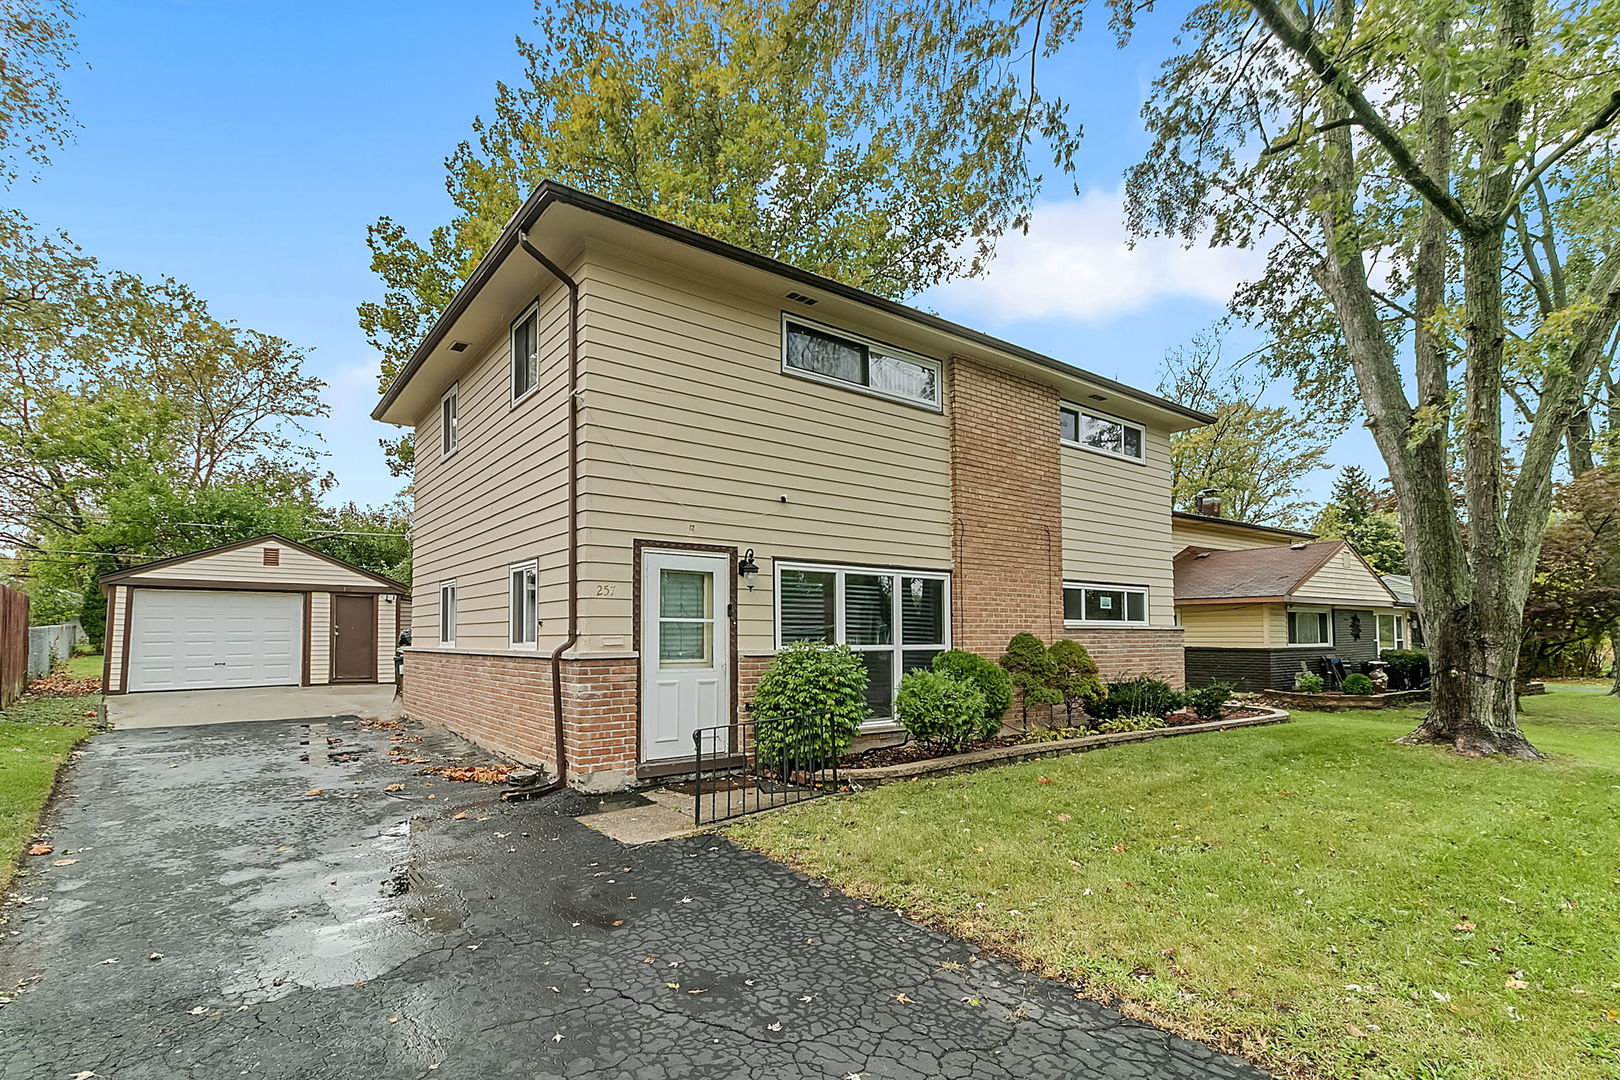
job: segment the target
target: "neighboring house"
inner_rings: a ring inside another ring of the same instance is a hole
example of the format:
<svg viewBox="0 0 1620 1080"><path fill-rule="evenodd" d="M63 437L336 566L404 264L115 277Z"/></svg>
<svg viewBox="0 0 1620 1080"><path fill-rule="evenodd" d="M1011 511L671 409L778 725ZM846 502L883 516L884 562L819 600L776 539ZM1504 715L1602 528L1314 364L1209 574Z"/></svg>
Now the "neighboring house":
<svg viewBox="0 0 1620 1080"><path fill-rule="evenodd" d="M110 694L144 691L393 681L392 660L398 633L408 622L409 601L404 586L281 536L272 534L133 567L103 576L99 583L107 599L103 687Z"/></svg>
<svg viewBox="0 0 1620 1080"><path fill-rule="evenodd" d="M1082 640L1108 675L1147 673L1182 682L1182 634L1174 622L1169 435L1212 418L1079 368L556 184L544 183L518 211L384 395L373 417L415 429L413 556L416 627L406 663L406 709L527 761L545 763L581 787L608 788L688 768L695 731L744 719L756 680L778 647L798 639L847 642L867 663L874 726L889 723L899 677L953 646L997 657L1017 631Z"/></svg>
<svg viewBox="0 0 1620 1080"><path fill-rule="evenodd" d="M1176 514L1173 533L1180 548L1175 560L1175 591L1178 620L1185 633L1187 682L1190 686L1226 681L1243 690L1290 689L1301 670L1325 674L1327 658L1337 657L1352 671L1387 649L1407 648L1410 639L1409 602L1402 599L1342 540L1318 541L1309 533L1220 519L1217 505L1213 514Z"/></svg>

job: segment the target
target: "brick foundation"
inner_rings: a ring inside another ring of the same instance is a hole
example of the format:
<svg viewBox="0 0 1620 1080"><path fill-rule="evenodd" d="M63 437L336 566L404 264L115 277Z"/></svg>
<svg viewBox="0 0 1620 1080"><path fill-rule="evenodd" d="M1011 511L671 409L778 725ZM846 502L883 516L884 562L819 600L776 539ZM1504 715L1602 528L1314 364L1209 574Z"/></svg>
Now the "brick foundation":
<svg viewBox="0 0 1620 1080"><path fill-rule="evenodd" d="M1075 640L1084 645L1096 663L1103 681L1123 679L1145 674L1180 688L1185 685L1184 632L1179 628L1154 629L1150 628L1123 629L1072 628L1061 631L1061 636Z"/></svg>

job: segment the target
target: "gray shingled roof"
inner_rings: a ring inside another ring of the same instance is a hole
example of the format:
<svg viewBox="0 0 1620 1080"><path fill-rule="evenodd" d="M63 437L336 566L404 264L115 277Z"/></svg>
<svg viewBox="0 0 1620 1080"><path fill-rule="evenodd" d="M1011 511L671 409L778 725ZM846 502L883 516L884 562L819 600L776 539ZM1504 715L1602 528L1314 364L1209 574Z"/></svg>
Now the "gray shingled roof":
<svg viewBox="0 0 1620 1080"><path fill-rule="evenodd" d="M1411 575L1382 575L1383 582L1394 594L1398 601L1402 604L1415 606L1415 592Z"/></svg>
<svg viewBox="0 0 1620 1080"><path fill-rule="evenodd" d="M1175 564L1175 596L1177 600L1237 600L1288 597L1347 545L1341 539L1294 545L1281 545L1244 549L1208 551L1194 548L1177 557Z"/></svg>

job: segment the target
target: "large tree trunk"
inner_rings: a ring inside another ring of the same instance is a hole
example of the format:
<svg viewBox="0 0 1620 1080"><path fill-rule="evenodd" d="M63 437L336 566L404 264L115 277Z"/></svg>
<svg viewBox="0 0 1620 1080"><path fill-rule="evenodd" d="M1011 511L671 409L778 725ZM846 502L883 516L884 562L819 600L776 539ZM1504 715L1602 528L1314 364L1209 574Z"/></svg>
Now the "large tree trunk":
<svg viewBox="0 0 1620 1080"><path fill-rule="evenodd" d="M1611 649L1611 670L1613 681L1608 696L1620 696L1620 622L1610 628L1609 637Z"/></svg>
<svg viewBox="0 0 1620 1080"><path fill-rule="evenodd" d="M1520 629L1512 615L1490 619L1469 605L1446 612L1436 622L1425 624L1426 641L1432 658L1431 709L1419 727L1403 738L1404 742L1448 745L1466 756L1506 755L1531 760L1543 757L1519 730L1515 687Z"/></svg>

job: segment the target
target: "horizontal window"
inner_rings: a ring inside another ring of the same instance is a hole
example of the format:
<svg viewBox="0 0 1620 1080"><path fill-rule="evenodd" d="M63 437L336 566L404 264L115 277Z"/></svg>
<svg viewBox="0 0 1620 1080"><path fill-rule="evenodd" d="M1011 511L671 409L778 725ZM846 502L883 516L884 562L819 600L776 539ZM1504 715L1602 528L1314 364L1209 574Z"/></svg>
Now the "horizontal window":
<svg viewBox="0 0 1620 1080"><path fill-rule="evenodd" d="M1289 610L1287 614L1288 640L1289 645L1332 645L1331 615L1327 610Z"/></svg>
<svg viewBox="0 0 1620 1080"><path fill-rule="evenodd" d="M1102 623L1147 624L1148 591L1145 587L1079 583L1064 583L1064 618L1066 623Z"/></svg>
<svg viewBox="0 0 1620 1080"><path fill-rule="evenodd" d="M439 589L439 639L441 644L454 645L456 630L456 600L457 592L456 581L440 582Z"/></svg>
<svg viewBox="0 0 1620 1080"><path fill-rule="evenodd" d="M441 456L447 456L455 450L458 444L459 400L459 385L454 383L441 399Z"/></svg>
<svg viewBox="0 0 1620 1080"><path fill-rule="evenodd" d="M887 398L939 409L941 401L941 366L938 361L891 348L871 340L783 316L783 368L788 373L847 386Z"/></svg>
<svg viewBox="0 0 1620 1080"><path fill-rule="evenodd" d="M1060 407L1060 439L1064 444L1139 461L1145 460L1144 429L1133 423L1066 404Z"/></svg>
<svg viewBox="0 0 1620 1080"><path fill-rule="evenodd" d="M510 642L515 646L533 645L536 641L537 629L537 570L534 562L513 565L509 569L509 602Z"/></svg>
<svg viewBox="0 0 1620 1080"><path fill-rule="evenodd" d="M847 644L861 657L869 676L867 698L873 721L893 717L893 696L904 673L929 666L937 653L949 648L949 575L940 573L776 563L777 641L779 648L800 640Z"/></svg>

